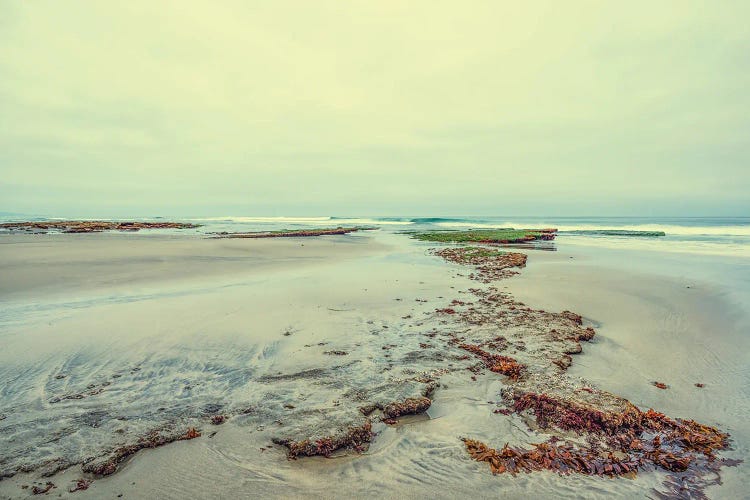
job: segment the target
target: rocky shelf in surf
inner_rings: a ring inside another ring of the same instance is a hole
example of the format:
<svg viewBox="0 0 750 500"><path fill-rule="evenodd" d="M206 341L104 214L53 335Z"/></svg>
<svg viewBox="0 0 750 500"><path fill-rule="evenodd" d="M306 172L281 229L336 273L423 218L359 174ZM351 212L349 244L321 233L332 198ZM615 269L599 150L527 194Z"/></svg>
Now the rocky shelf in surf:
<svg viewBox="0 0 750 500"><path fill-rule="evenodd" d="M505 244L524 243L536 241L549 241L554 240L558 230L553 228L535 229L528 229L498 228L500 229L483 230L471 230L461 231L447 230L424 232L416 232L410 233L413 238L422 241L449 243L482 243Z"/></svg>
<svg viewBox="0 0 750 500"><path fill-rule="evenodd" d="M666 233L662 231L649 231L633 230L611 229L587 229L583 230L570 230L560 231L561 234L593 236L609 236L632 237L662 237L666 236Z"/></svg>
<svg viewBox="0 0 750 500"><path fill-rule="evenodd" d="M293 230L289 229L272 231L250 232L239 232L233 233L229 232L211 233L211 238L247 238L251 239L268 238L293 237L311 237L337 235L342 235L362 231L376 230L376 227L339 227L335 228L309 229L297 229Z"/></svg>
<svg viewBox="0 0 750 500"><path fill-rule="evenodd" d="M26 232L40 234L48 232L77 233L93 233L107 231L113 231L134 232L143 229L188 229L200 227L200 225L190 223L172 222L118 221L95 221L38 221L10 222L0 224L0 228L9 232Z"/></svg>
<svg viewBox="0 0 750 500"><path fill-rule="evenodd" d="M487 248L464 247L433 250L435 254L454 264L474 266L475 271L470 278L490 286L470 290L477 300L453 300L449 307L436 311L453 319L457 326L472 326L470 330L448 340L448 344L469 352L482 363L473 370L475 376L485 370L506 376L507 385L502 389L495 413L520 417L530 429L549 435L547 441L524 446L505 446L498 450L470 437L463 438L468 453L475 460L488 463L493 474L528 472L551 470L562 474L575 473L612 476L634 475L638 470L662 469L678 475L663 482L669 495L684 495L686 489L692 498L701 496L705 487L719 482L719 469L723 466L737 465L737 461L719 457L719 452L729 448L729 435L714 427L688 419L674 419L652 409L642 410L624 398L589 385L565 374L575 355L582 352L581 342L593 340L595 333L594 328L584 326L582 317L572 312L553 313L528 307L493 285L495 281L509 277L526 264L526 255L493 251ZM504 332L503 336L487 339L487 331ZM516 345L513 358L504 354Z"/></svg>

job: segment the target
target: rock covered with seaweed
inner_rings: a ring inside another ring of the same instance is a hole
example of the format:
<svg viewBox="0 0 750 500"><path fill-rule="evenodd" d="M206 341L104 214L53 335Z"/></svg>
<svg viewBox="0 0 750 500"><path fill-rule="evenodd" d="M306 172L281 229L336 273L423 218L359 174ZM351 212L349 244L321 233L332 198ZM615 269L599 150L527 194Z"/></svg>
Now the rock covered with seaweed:
<svg viewBox="0 0 750 500"><path fill-rule="evenodd" d="M456 231L452 230L446 230L423 232L415 232L411 233L412 238L422 241L449 243L489 243L500 244L523 243L539 240L548 241L554 240L557 230L553 228L535 229L526 229L501 228L497 229Z"/></svg>
<svg viewBox="0 0 750 500"><path fill-rule="evenodd" d="M50 231L66 233L94 233L106 231L135 232L144 229L188 229L201 227L200 225L189 223L161 221L156 222L136 221L81 221L69 220L67 221L33 221L0 223L0 229L12 232L20 232L43 233Z"/></svg>
<svg viewBox="0 0 750 500"><path fill-rule="evenodd" d="M572 356L582 352L581 342L592 340L595 334L593 328L585 326L581 316L571 312L553 313L528 307L494 286L470 290L477 300L453 305L451 319L472 326L472 330L447 341L480 359L484 368L507 377L509 383L501 393L505 406L495 411L507 415L517 414L530 426L550 436L547 442L533 444L529 447L504 445L499 451L473 438L463 438L471 458L488 463L494 474L553 470L559 472L619 476L654 467L681 474L692 495L700 497L704 487L715 482L716 473L722 465L734 465L733 461L719 458L717 453L729 447L729 435L713 427L687 419L673 419L652 409L643 411L626 399L587 385L564 374L572 362ZM477 247L437 249L434 253L453 263L473 265L476 271L471 278L487 284L513 274L507 271L509 266L525 266L526 258ZM512 358L504 354L514 344L516 348ZM502 332L503 336L489 339L490 332Z"/></svg>

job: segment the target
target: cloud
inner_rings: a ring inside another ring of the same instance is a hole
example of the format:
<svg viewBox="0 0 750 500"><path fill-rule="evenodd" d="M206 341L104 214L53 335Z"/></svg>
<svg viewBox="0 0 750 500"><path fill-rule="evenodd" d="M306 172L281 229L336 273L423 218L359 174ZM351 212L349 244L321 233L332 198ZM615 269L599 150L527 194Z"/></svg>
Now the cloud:
<svg viewBox="0 0 750 500"><path fill-rule="evenodd" d="M73 0L13 3L4 7L0 31L0 210L63 214L83 205L90 213L174 211L270 213L400 214L450 210L459 213L651 213L729 213L750 208L747 140L750 124L749 35L743 24L750 11L747 2L723 3L721 8L694 2L630 2L624 5L599 2L375 2L101 2Z"/></svg>

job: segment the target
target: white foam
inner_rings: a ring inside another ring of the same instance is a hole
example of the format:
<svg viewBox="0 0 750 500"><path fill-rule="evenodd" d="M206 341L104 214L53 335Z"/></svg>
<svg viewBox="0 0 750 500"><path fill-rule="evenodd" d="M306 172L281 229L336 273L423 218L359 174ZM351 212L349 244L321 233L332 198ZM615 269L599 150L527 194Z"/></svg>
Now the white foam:
<svg viewBox="0 0 750 500"><path fill-rule="evenodd" d="M327 216L321 217L290 217L284 216L262 217L238 216L226 216L222 217L211 217L187 219L197 221L229 222L252 223L267 223L290 224L311 224L309 225L322 224L326 225L337 224L368 225L408 225L413 223L407 220L384 220L372 218L335 218Z"/></svg>
<svg viewBox="0 0 750 500"><path fill-rule="evenodd" d="M210 217L190 219L188 220L205 221L216 221L256 223L273 223L277 222L288 223L327 223L331 221L331 217L287 217L283 216L265 217L237 216L224 216L222 217Z"/></svg>
<svg viewBox="0 0 750 500"><path fill-rule="evenodd" d="M750 225L699 226L668 225L662 224L628 224L620 225L611 223L601 224L582 224L562 225L551 222L506 221L493 223L481 222L468 222L441 222L434 225L449 228L532 228L556 228L560 231L590 231L613 230L636 231L662 231L668 235L719 236L750 236Z"/></svg>
<svg viewBox="0 0 750 500"><path fill-rule="evenodd" d="M409 225L414 223L412 221L404 220L386 220L367 218L352 218L348 219L339 218L335 219L332 219L331 222L358 225Z"/></svg>

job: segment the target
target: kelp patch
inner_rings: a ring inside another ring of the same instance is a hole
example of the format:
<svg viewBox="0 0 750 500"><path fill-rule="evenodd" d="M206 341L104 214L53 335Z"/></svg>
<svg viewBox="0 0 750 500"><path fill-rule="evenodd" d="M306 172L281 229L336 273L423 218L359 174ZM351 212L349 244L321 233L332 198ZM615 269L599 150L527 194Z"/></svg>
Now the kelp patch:
<svg viewBox="0 0 750 500"><path fill-rule="evenodd" d="M525 418L532 429L551 435L547 441L524 446L505 445L498 450L474 439L463 438L467 451L474 460L488 463L493 474L528 472L550 470L563 474L574 473L609 476L632 476L639 470L662 469L681 477L664 483L670 494L688 494L692 498L703 498L703 488L718 481L718 468L737 462L718 458L718 452L729 448L729 435L713 427L687 419L673 419L652 409L643 411L626 399L586 385L565 375L574 355L582 352L581 342L593 340L595 332L580 315L569 311L557 313L532 309L491 285L469 290L477 299L452 302L450 318L471 328L449 338L448 343L470 353L482 362L475 374L483 368L504 375L508 384L501 393L505 406L495 409L494 413ZM456 247L433 250L433 254L453 263L473 266L475 271L469 278L487 284L509 277L526 264L526 255L502 252L492 247ZM652 382L658 389L668 389L663 382ZM496 338L488 340L487 332L492 332Z"/></svg>

